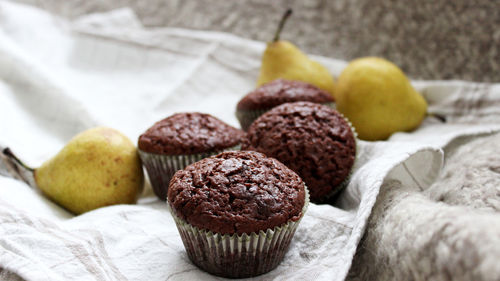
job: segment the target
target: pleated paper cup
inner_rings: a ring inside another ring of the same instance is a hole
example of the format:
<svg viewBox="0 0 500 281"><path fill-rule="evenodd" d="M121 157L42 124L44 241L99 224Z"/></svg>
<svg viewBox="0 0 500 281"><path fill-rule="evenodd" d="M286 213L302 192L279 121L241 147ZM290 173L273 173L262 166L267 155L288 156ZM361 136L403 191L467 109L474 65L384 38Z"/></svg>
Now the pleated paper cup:
<svg viewBox="0 0 500 281"><path fill-rule="evenodd" d="M183 169L187 166L203 159L220 153L226 151L240 150L240 144L226 149L197 154L179 155L168 155L145 152L139 149L139 154L142 162L148 174L155 195L160 199L164 201L166 200L169 183L176 171Z"/></svg>
<svg viewBox="0 0 500 281"><path fill-rule="evenodd" d="M170 212L174 219L189 258L197 266L203 270L214 275L230 278L242 278L255 276L269 272L279 265L286 253L296 230L307 209L309 202L309 194L307 188L305 188L305 200L301 217L296 221L290 221L280 226L275 227L271 229L262 230L257 233L253 232L249 234L222 234L200 229L191 225L176 215L168 204Z"/></svg>
<svg viewBox="0 0 500 281"><path fill-rule="evenodd" d="M251 124L259 117L263 114L272 109L274 107L270 107L270 108L251 110L238 110L237 108L236 115L241 127L244 131L247 131ZM327 103L321 103L334 109L336 108L336 104L334 102L331 102Z"/></svg>

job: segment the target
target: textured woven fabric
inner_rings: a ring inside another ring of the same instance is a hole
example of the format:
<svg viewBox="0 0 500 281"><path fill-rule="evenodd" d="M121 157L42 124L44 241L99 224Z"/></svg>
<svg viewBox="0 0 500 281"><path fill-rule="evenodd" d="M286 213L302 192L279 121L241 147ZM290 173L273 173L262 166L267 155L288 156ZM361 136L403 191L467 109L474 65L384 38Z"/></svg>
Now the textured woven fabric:
<svg viewBox="0 0 500 281"><path fill-rule="evenodd" d="M243 0L236 1L218 0L67 0L16 0L33 4L70 18L93 12L101 12L122 7L132 7L145 26L166 27L176 27L229 32L245 38L263 41L268 41L272 38L280 17L287 7L292 7L294 12L283 32L283 38L290 40L309 53L348 60L363 56L376 55L385 57L397 64L414 79L458 79L487 82L499 82L500 62L500 2L493 0L440 0L415 2L387 0Z"/></svg>

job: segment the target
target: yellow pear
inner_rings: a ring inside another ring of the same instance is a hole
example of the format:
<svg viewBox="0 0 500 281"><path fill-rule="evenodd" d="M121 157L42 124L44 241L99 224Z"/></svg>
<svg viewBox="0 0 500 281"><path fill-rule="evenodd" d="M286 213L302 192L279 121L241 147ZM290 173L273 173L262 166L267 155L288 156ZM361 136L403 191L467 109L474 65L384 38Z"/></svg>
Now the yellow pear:
<svg viewBox="0 0 500 281"><path fill-rule="evenodd" d="M43 193L52 200L75 214L80 214L100 207L117 204L128 204L136 202L138 196L142 190L144 181L141 163L134 145L127 137L114 129L103 127L97 127L83 132L77 135L56 155L34 171L35 183Z"/></svg>
<svg viewBox="0 0 500 281"><path fill-rule="evenodd" d="M414 89L405 74L394 64L384 59L375 57L366 57L354 60L344 69L338 79L334 96L336 101L337 109L346 116L355 128L360 139L369 140L384 140L396 131L410 131L418 127L426 115L427 109L427 104L423 96Z"/></svg>
<svg viewBox="0 0 500 281"><path fill-rule="evenodd" d="M262 63L258 80L257 86L267 83L280 78L291 80L297 80L309 83L328 92L333 95L334 89L334 82L333 77L327 68L317 62L312 60L298 48L290 42L283 40L279 40L279 35L287 18L291 15L292 11L289 9L284 15L279 25L278 30L273 41L268 43L262 57Z"/></svg>

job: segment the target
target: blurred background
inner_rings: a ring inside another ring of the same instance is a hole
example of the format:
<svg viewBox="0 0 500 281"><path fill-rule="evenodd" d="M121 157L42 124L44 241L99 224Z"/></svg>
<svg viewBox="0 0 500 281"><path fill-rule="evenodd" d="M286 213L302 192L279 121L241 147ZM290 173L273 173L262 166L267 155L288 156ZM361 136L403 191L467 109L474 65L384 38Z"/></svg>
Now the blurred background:
<svg viewBox="0 0 500 281"><path fill-rule="evenodd" d="M308 53L348 60L358 57L373 55L384 57L397 64L413 79L433 80L438 79L456 79L483 82L500 82L500 0L434 0L412 1L382 0L307 0L300 1L278 0L122 0L16 0L43 8L64 17L73 18L89 13L102 12L124 7L131 7L136 12L145 27L174 27L228 32L243 37L263 41L271 40L277 24L286 7L291 7L295 10L282 34L282 38L293 42Z"/></svg>

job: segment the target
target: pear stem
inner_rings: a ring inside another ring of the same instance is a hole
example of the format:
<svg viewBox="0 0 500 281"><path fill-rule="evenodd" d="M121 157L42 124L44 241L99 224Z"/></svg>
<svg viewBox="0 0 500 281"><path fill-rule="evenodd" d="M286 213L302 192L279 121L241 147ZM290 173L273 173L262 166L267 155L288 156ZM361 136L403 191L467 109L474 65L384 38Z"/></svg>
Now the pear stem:
<svg viewBox="0 0 500 281"><path fill-rule="evenodd" d="M278 41L280 38L280 34L285 24L285 23L289 17L292 13L292 9L290 8L286 10L286 11L283 15L279 23L278 28L274 36L273 41L274 42Z"/></svg>
<svg viewBox="0 0 500 281"><path fill-rule="evenodd" d="M12 152L10 148L7 147L2 150L0 156L0 160L3 159L7 167L7 172L14 178L23 181L32 187L36 187L34 176L35 169L28 166L24 163Z"/></svg>
<svg viewBox="0 0 500 281"><path fill-rule="evenodd" d="M427 116L432 117L433 117L439 120L440 122L445 123L447 122L446 117L446 116L434 113L427 113Z"/></svg>
<svg viewBox="0 0 500 281"><path fill-rule="evenodd" d="M3 149L2 153L8 157L12 160L18 165L22 167L22 168L32 172L35 170L24 163L12 152L10 148L6 147L8 148Z"/></svg>

